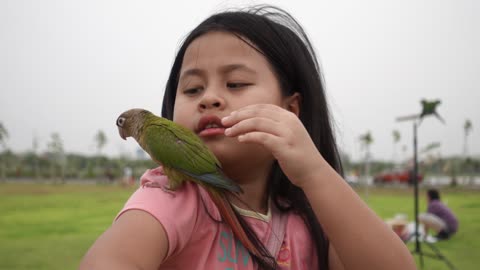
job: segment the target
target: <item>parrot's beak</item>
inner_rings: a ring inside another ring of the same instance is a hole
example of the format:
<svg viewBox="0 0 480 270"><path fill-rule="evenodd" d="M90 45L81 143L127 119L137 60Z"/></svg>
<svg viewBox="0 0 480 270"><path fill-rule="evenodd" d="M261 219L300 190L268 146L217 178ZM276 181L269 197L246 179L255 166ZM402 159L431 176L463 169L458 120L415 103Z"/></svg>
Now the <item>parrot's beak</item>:
<svg viewBox="0 0 480 270"><path fill-rule="evenodd" d="M125 140L127 140L125 139L129 136L127 136L125 131L122 127L118 127L120 137Z"/></svg>

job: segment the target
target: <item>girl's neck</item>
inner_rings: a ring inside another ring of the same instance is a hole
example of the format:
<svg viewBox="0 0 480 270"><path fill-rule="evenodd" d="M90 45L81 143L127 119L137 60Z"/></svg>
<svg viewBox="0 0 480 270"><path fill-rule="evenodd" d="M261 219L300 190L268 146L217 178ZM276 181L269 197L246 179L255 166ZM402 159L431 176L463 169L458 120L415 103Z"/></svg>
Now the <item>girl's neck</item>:
<svg viewBox="0 0 480 270"><path fill-rule="evenodd" d="M243 191L243 193L237 195L230 198L231 202L238 207L249 210L264 214L268 214L268 202L267 185L270 172L270 167L260 170L256 166L256 170L244 171L240 173L228 175L235 175L235 181L239 184Z"/></svg>

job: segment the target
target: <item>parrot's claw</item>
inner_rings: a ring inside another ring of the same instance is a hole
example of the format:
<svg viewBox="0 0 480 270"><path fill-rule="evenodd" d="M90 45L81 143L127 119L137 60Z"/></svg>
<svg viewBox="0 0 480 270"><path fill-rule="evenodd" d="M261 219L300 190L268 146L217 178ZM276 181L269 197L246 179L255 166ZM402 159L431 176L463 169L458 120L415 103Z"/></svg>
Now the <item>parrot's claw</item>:
<svg viewBox="0 0 480 270"><path fill-rule="evenodd" d="M163 188L163 185L160 184L156 182L147 182L149 183L145 183L143 186L143 187L156 188Z"/></svg>
<svg viewBox="0 0 480 270"><path fill-rule="evenodd" d="M173 196L175 196L175 194L174 190L170 189L170 187L165 185L160 187L164 192L165 192L172 195Z"/></svg>
<svg viewBox="0 0 480 270"><path fill-rule="evenodd" d="M157 182L148 182L143 185L143 187L154 188L159 188L163 190L165 192L174 196L175 194L174 190L172 190L169 186L160 184Z"/></svg>
<svg viewBox="0 0 480 270"><path fill-rule="evenodd" d="M167 193L173 195L171 196L175 196L175 191L171 190L169 186L160 184L156 182L148 182L143 185L143 187L154 188L159 188Z"/></svg>

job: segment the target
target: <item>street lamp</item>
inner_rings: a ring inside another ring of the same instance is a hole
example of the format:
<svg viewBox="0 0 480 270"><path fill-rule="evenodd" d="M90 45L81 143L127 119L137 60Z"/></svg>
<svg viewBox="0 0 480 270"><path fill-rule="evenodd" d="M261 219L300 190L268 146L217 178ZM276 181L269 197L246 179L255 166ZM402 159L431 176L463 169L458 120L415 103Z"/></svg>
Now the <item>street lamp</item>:
<svg viewBox="0 0 480 270"><path fill-rule="evenodd" d="M423 269L423 256L428 256L435 259L439 259L444 261L448 265L450 269L455 269L452 263L443 255L440 252L435 246L430 243L426 242L435 254L430 254L422 252L419 237L418 229L419 225L418 218L418 162L417 135L417 131L418 127L421 123L424 117L433 115L443 123L445 123L442 117L438 114L436 110L441 101L437 100L428 101L424 99L421 100L422 110L420 114L411 115L399 117L395 120L399 122L404 121L413 121L413 149L414 153L413 162L413 172L411 176L411 181L414 185L414 205L415 227L415 231L413 236L415 237L415 248L411 253L419 255L421 268Z"/></svg>

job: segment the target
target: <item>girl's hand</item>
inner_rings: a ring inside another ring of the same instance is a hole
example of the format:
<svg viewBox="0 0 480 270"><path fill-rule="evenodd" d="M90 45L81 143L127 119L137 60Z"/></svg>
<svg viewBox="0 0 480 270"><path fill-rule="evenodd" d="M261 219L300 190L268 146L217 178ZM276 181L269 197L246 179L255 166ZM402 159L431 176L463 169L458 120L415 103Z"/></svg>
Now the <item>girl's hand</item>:
<svg viewBox="0 0 480 270"><path fill-rule="evenodd" d="M231 137L238 136L239 141L245 143L257 143L267 148L277 160L283 171L292 183L302 188L306 182L314 179L313 175L324 166L328 165L316 148L309 134L298 117L293 113L275 105L269 104L257 104L247 106L233 112L229 116L222 118L222 124L231 128L225 129L225 135Z"/></svg>

